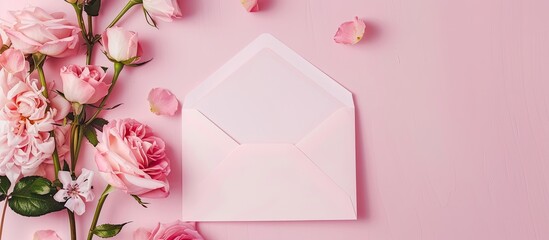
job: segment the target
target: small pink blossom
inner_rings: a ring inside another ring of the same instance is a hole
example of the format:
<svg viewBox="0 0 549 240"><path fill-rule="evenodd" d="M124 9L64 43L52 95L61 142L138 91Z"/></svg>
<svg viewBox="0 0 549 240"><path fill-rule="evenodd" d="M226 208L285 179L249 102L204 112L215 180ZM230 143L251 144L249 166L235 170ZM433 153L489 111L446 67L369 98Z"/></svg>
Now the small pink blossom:
<svg viewBox="0 0 549 240"><path fill-rule="evenodd" d="M177 240L204 240L200 233L196 230L194 223L183 222L178 220L174 222L166 224L158 223L154 229L138 228L134 233L134 240L166 240L170 239Z"/></svg>
<svg viewBox="0 0 549 240"><path fill-rule="evenodd" d="M65 57L72 54L77 50L79 38L80 29L67 21L63 13L56 13L50 14L41 8L37 7L29 7L22 10L10 12L15 20L14 24L2 26L3 30L11 41L12 47L21 51L26 54L41 53L53 57Z"/></svg>
<svg viewBox="0 0 549 240"><path fill-rule="evenodd" d="M129 194L152 198L163 198L169 196L169 185L167 177L170 172L170 163L165 151L166 147L164 141L154 135L149 127L133 119L122 119L118 120L113 120L103 127L102 135L99 137L100 141L96 148L95 160L100 174L109 184Z"/></svg>
<svg viewBox="0 0 549 240"><path fill-rule="evenodd" d="M172 94L169 90L160 88L154 88L149 92L148 99L150 106L150 110L157 115L163 115L174 116L178 109L179 103L175 95Z"/></svg>
<svg viewBox="0 0 549 240"><path fill-rule="evenodd" d="M33 240L62 240L56 233L55 231L51 230L39 230L41 231L36 231L33 237Z"/></svg>
<svg viewBox="0 0 549 240"><path fill-rule="evenodd" d="M352 21L344 22L339 28L334 37L334 41L337 43L348 44L355 44L362 40L363 36L365 32L365 23L356 16Z"/></svg>
<svg viewBox="0 0 549 240"><path fill-rule="evenodd" d="M59 180L63 185L62 189L61 189L54 195L54 199L59 202L65 202L65 207L73 212L78 215L82 215L85 211L85 205L84 201L87 202L93 201L94 197L92 190L93 172L87 169L83 168L81 173L79 177L75 180L73 180L70 172L66 171L59 171L58 176L59 176Z"/></svg>
<svg viewBox="0 0 549 240"><path fill-rule="evenodd" d="M246 11L250 12L254 12L259 11L259 7L258 0L241 0L242 7L243 6L246 10Z"/></svg>

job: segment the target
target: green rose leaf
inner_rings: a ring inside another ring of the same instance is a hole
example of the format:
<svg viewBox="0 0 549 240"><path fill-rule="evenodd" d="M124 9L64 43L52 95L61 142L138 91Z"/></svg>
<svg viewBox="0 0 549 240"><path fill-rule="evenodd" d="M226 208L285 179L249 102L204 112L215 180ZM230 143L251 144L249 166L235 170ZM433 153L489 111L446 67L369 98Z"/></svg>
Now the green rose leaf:
<svg viewBox="0 0 549 240"><path fill-rule="evenodd" d="M98 16L101 6L101 0L90 0L89 3L84 6L84 11L90 16Z"/></svg>
<svg viewBox="0 0 549 240"><path fill-rule="evenodd" d="M102 238L110 238L116 236L122 229L122 228L127 224L131 222L125 222L127 223L119 224L103 224L96 227L93 231L94 234Z"/></svg>
<svg viewBox="0 0 549 240"><path fill-rule="evenodd" d="M94 127L90 126L86 126L84 132L84 134L86 138L94 147L98 144L98 140L96 131Z"/></svg>
<svg viewBox="0 0 549 240"><path fill-rule="evenodd" d="M104 126L104 125L108 124L108 121L102 118L95 118L90 124L91 126L100 131L102 131Z"/></svg>
<svg viewBox="0 0 549 240"><path fill-rule="evenodd" d="M142 207L147 208L149 207L147 205L151 203L145 202L143 202L141 198L139 196L135 195L131 195Z"/></svg>
<svg viewBox="0 0 549 240"><path fill-rule="evenodd" d="M30 176L23 178L16 183L13 191L8 201L10 208L15 212L23 216L32 217L41 216L53 212L59 211L64 209L64 204L56 201L53 197L57 190L53 187L52 182L45 178L37 176Z"/></svg>
<svg viewBox="0 0 549 240"><path fill-rule="evenodd" d="M0 176L0 201L1 201L5 200L8 194L8 191L11 185L11 181L6 177L8 176Z"/></svg>

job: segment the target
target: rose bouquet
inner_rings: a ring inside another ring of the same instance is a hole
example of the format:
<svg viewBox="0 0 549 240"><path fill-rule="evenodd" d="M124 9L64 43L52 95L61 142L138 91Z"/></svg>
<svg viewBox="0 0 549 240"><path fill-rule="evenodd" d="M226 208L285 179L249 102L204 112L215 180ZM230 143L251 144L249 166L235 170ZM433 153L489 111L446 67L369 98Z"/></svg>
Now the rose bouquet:
<svg viewBox="0 0 549 240"><path fill-rule="evenodd" d="M68 6L72 6L76 15L77 23L71 23L60 13L49 13L37 6L11 12L11 20L0 23L0 200L4 202L0 228L0 240L7 207L21 216L38 217L54 212L65 210L70 224L70 239L76 239L77 234L75 215L87 214L85 203L94 200L96 194L92 188L94 175L100 175L108 184L100 196L89 229L85 229L88 240L96 236L107 238L117 235L126 224L99 224L100 214L110 192L119 190L131 195L140 205L147 207L141 198L163 198L168 196L170 191L167 177L170 172L170 162L165 152L166 143L152 132L150 127L133 119L117 119L107 120L101 117L103 111L114 109L121 105L111 105L108 100L115 88L125 67L140 67L148 62L141 59L142 53L137 34L116 25L132 7L141 7L145 14L146 22L156 27L156 21L170 21L181 16L176 0L130 0L127 4L105 29L96 34L94 23L100 15L101 0L67 0ZM192 223L177 222L170 224L160 224L154 229L141 228L135 234L135 239L202 239ZM153 89L150 94L151 110L157 114L173 115L177 109L178 103L174 96L165 89ZM57 72L45 74L44 68L50 58L63 58L83 52L87 55L85 64L68 63ZM95 148L96 171L79 167L80 151L86 141ZM97 43L108 60L112 63L112 68L93 65L94 51L98 50ZM54 231L37 231L34 239L60 239Z"/></svg>

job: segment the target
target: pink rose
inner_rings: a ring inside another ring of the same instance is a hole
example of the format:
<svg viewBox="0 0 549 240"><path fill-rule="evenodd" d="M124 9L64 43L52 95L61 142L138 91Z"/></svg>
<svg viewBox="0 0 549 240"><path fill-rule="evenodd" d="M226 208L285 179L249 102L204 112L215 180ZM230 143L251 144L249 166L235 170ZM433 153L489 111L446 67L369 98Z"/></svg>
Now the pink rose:
<svg viewBox="0 0 549 240"><path fill-rule="evenodd" d="M68 101L83 104L92 104L98 101L102 98L107 95L110 84L104 82L105 75L102 69L97 66L91 66L81 67L74 65L70 65L65 67L61 68L60 73L63 85L63 92L65 97Z"/></svg>
<svg viewBox="0 0 549 240"><path fill-rule="evenodd" d="M113 61L120 62L126 64L130 64L138 61L142 53L142 51L138 39L137 33L130 31L124 29L119 27L113 27L107 29L102 35L102 44L107 57Z"/></svg>
<svg viewBox="0 0 549 240"><path fill-rule="evenodd" d="M37 80L27 78L25 61L20 61L22 54L15 50L8 50L0 56L0 94L0 175L6 175L13 182L21 176L38 175L44 175L44 163L50 162L56 141L50 136L50 131L54 130L58 134L67 133L66 129L58 125L67 114L70 108L70 104L55 92L49 91L50 99L46 99L42 94L43 89ZM67 154L63 146L69 142L59 137L60 154ZM53 89L53 84L51 83L48 89Z"/></svg>
<svg viewBox="0 0 549 240"><path fill-rule="evenodd" d="M50 14L38 7L30 7L19 11L10 12L16 22L9 26L3 26L3 29L11 41L13 48L21 50L25 54L41 53L53 57L64 57L73 53L78 46L80 28L70 24L65 18L64 13L56 13Z"/></svg>
<svg viewBox="0 0 549 240"><path fill-rule="evenodd" d="M134 240L205 240L198 232L195 227L195 223L189 223L183 222L179 220L169 224L165 224L159 223L154 229L150 230L144 228L140 228L135 231L134 236Z"/></svg>
<svg viewBox="0 0 549 240"><path fill-rule="evenodd" d="M61 240L61 238L57 235L55 231L51 230L41 230L36 232L35 233L33 239L34 240Z"/></svg>
<svg viewBox="0 0 549 240"><path fill-rule="evenodd" d="M149 14L154 20L161 20L167 22L172 22L172 19L177 18L181 18L182 14L178 4L177 0L143 0L143 7Z"/></svg>
<svg viewBox="0 0 549 240"><path fill-rule="evenodd" d="M95 159L100 175L111 185L129 194L152 198L160 198L167 197L169 193L169 184L166 176L170 173L170 164L165 152L165 144L163 140L153 135L149 127L133 119L123 119L112 121L103 127L103 131L100 137L100 143L97 145Z"/></svg>

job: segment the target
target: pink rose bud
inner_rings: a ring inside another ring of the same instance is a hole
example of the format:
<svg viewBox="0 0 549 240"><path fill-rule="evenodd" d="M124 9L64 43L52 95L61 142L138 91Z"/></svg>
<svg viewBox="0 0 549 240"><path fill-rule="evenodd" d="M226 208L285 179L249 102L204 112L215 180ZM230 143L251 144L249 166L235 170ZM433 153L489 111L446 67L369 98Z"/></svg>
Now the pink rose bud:
<svg viewBox="0 0 549 240"><path fill-rule="evenodd" d="M182 14L179 6L177 0L143 0L143 7L148 14L155 20L159 20L167 22L172 22L172 20L176 18L181 18Z"/></svg>
<svg viewBox="0 0 549 240"><path fill-rule="evenodd" d="M61 240L61 238L57 235L55 231L51 230L41 230L36 232L35 233L33 239L34 240Z"/></svg>
<svg viewBox="0 0 549 240"><path fill-rule="evenodd" d="M111 61L118 62L125 64L131 64L139 60L141 56L142 52L141 47L139 43L137 33L130 31L128 31L120 27L113 27L107 29L102 35L102 41L103 49L107 56Z"/></svg>
<svg viewBox="0 0 549 240"><path fill-rule="evenodd" d="M10 13L16 21L9 27L4 25L3 29L10 40L13 48L20 50L26 54L41 53L53 57L65 57L75 52L79 46L78 42L79 38L80 29L74 25L70 24L63 13L58 13L50 14L38 7L30 7L19 11L14 11Z"/></svg>
<svg viewBox="0 0 549 240"><path fill-rule="evenodd" d="M346 44L355 44L362 40L363 36L365 32L365 23L356 16L352 21L344 22L339 28L334 37L334 41L337 43Z"/></svg>
<svg viewBox="0 0 549 240"><path fill-rule="evenodd" d="M61 68L60 73L63 85L63 92L66 99L71 102L82 104L91 104L95 103L107 95L110 84L105 83L105 75L103 69L97 66L88 66L82 67L74 65L70 65Z"/></svg>
<svg viewBox="0 0 549 240"><path fill-rule="evenodd" d="M184 222L178 220L172 223L165 224L159 223L157 225L154 229L138 228L134 233L133 240L162 240L167 239L190 240L205 240L199 233L196 229L194 223L190 223Z"/></svg>
<svg viewBox="0 0 549 240"><path fill-rule="evenodd" d="M118 120L113 120L103 127L102 135L99 138L99 143L96 147L95 159L99 173L108 184L129 194L150 198L166 198L169 194L169 185L167 177L170 172L170 162L166 154L166 150L165 142L154 135L149 127L133 119L122 119Z"/></svg>

